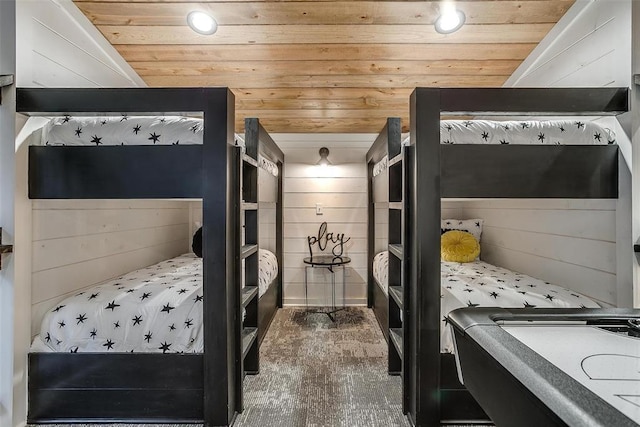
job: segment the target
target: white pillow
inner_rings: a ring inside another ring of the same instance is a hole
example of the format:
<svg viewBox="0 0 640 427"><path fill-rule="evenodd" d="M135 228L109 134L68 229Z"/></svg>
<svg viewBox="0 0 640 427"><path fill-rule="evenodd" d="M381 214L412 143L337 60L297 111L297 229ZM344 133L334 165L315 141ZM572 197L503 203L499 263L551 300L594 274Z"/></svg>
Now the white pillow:
<svg viewBox="0 0 640 427"><path fill-rule="evenodd" d="M465 220L453 219L441 219L441 234L445 233L446 231L457 230L468 232L472 234L480 244L481 239L483 220L481 219L469 219Z"/></svg>

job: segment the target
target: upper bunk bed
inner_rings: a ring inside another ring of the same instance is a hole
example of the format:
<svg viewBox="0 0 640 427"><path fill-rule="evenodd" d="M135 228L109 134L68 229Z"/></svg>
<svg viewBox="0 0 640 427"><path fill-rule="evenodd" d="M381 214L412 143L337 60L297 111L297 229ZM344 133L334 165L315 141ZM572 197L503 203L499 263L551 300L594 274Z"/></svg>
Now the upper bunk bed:
<svg viewBox="0 0 640 427"><path fill-rule="evenodd" d="M223 141L228 145L216 144L163 145L77 146L33 146L29 148L29 197L34 199L183 198L204 198L205 189L206 175L211 173L206 166L209 161L220 168L228 163L218 159L222 150L234 145L233 123L227 123L226 111L234 111L234 97L227 89L215 88L179 88L75 89L35 89L19 88L16 95L19 112L47 116L62 115L75 116L105 114L116 116L135 114L160 116L167 113L182 114L203 114L204 140ZM214 100L228 94L228 105ZM202 109L210 110L208 116Z"/></svg>
<svg viewBox="0 0 640 427"><path fill-rule="evenodd" d="M201 116L201 143L180 145L129 145L126 140L120 145L97 144L93 146L51 145L29 146L29 197L68 199L149 198L201 198L203 202L202 259L200 274L203 289L197 300L202 304L202 353L126 353L30 353L29 358L29 422L204 422L210 425L230 425L236 412L242 412L242 381L245 374L259 371L258 331L267 327L277 308L281 291L281 273L277 274L264 298L258 299L258 203L257 198L259 153L275 164L276 199L281 199L283 155L256 119L247 119L247 126L259 132L247 133L243 150L237 146L234 134L234 96L227 88L128 88L124 89L17 89L17 111L27 115L64 116L63 123L73 117L99 114L119 117L123 122L136 115L188 114ZM277 241L276 262L281 266L282 242ZM281 224L275 233L281 236Z"/></svg>
<svg viewBox="0 0 640 427"><path fill-rule="evenodd" d="M490 116L598 116L619 114L628 110L627 89L418 89L413 94L411 100L411 133L408 147L404 147L401 138L379 138L366 156L370 169L369 282L370 306L389 318L390 344L390 366L403 376L403 408L417 425L434 425L442 420L482 419L484 415L465 390L448 384L456 380L454 359L440 356L442 319L440 272L441 198L618 198L618 165L620 154L618 146L607 144L603 133L599 146L584 140L576 145L557 145L555 141L540 136L540 145L509 145L507 138L496 138L498 133L485 129L491 124L468 121L441 123L441 115ZM389 298L382 292L373 277L373 259L380 249L371 245L376 239L376 203L387 206L389 266L388 270ZM486 128L476 135L480 141L467 142L450 138L453 133L471 133L474 126ZM384 186L373 176L381 172L382 180L389 184L388 194L373 189ZM389 135L389 129L395 119L389 119L383 134ZM585 121L570 122L581 127L584 134ZM497 144L487 144L492 136ZM528 126L534 122L517 121ZM537 135L551 135L546 130Z"/></svg>

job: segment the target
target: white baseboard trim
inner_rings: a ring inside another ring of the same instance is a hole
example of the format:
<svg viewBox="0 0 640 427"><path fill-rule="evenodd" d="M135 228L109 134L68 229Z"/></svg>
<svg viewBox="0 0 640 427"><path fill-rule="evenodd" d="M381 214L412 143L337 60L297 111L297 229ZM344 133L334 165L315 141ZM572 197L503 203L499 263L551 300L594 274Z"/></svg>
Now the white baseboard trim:
<svg viewBox="0 0 640 427"><path fill-rule="evenodd" d="M304 307L306 306L304 298L290 298L284 300L283 305L285 307ZM367 306L367 300L362 298L347 298L344 305L347 306L359 306L357 307ZM324 307L328 306L324 303L309 301L308 307Z"/></svg>

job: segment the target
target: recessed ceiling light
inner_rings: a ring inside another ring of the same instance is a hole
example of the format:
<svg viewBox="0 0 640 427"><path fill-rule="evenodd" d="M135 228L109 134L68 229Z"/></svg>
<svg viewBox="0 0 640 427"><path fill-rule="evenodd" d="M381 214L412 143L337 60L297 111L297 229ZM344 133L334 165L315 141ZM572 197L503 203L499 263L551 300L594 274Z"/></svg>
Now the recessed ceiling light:
<svg viewBox="0 0 640 427"><path fill-rule="evenodd" d="M456 9L454 5L450 3L445 3L442 8L441 14L437 19L434 25L437 32L444 34L449 34L454 32L461 28L464 24L466 19L465 14L461 11Z"/></svg>
<svg viewBox="0 0 640 427"><path fill-rule="evenodd" d="M217 30L218 25L215 19L209 15L203 12L199 11L193 11L188 14L187 18L187 22L190 28L199 34L208 35L214 34Z"/></svg>

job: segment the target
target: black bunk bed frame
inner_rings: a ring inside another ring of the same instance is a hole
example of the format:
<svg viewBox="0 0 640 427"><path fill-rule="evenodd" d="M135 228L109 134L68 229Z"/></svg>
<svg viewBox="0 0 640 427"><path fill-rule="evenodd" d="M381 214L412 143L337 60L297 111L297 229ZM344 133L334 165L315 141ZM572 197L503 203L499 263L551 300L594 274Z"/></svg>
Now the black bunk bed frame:
<svg viewBox="0 0 640 427"><path fill-rule="evenodd" d="M278 274L275 280L270 284L268 289L258 302L258 346L262 343L277 310L283 306L283 293L282 289L283 251L283 202L282 197L283 193L284 161L284 154L269 134L262 126L257 118L246 118L245 123L245 141L246 151L250 159L243 158L243 180L248 172L254 170L249 166L252 158L258 159L258 153L278 166L276 212L276 257L278 261ZM256 242L259 240L258 215L251 213L253 209L259 209L259 185L253 195L245 194L243 200L251 200L255 203L242 203L245 217L245 230L246 236L255 236ZM249 190L243 186L244 191Z"/></svg>
<svg viewBox="0 0 640 427"><path fill-rule="evenodd" d="M203 114L204 130L203 145L165 146L29 146L29 198L34 199L70 199L203 198L203 301L204 353L197 354L113 353L30 353L28 364L28 423L122 422L133 423L202 423L206 426L231 425L237 412L243 411L242 382L245 374L258 372L258 311L269 321L278 307L258 309L257 298L257 206L242 203L241 184L247 162L257 166L257 152L263 152L282 169L283 155L256 119L250 125L261 131L249 135L247 145L253 147L243 156L234 144L235 96L226 88L17 89L17 112L34 115L173 112ZM255 244L240 245L241 225L239 213L241 209L255 212L256 226ZM256 288L241 290L239 284L240 259L256 260L245 264L256 267L249 270ZM279 275L274 291L276 304L281 306L281 279ZM254 324L241 322L241 308L246 306L249 319L253 311ZM276 256L281 264L282 244L280 239ZM251 182L257 192L257 179ZM278 195L281 199L281 177ZM275 299L264 299L265 304ZM257 178L257 172L248 175Z"/></svg>
<svg viewBox="0 0 640 427"><path fill-rule="evenodd" d="M397 333L388 346L400 359L400 363L390 367L390 373L399 369L403 379L403 409L414 426L433 426L444 422L487 419L486 415L464 387L458 383L454 355L440 353L440 324L443 320L440 302L440 238L441 198L618 198L620 151L618 145L592 146L562 145L440 145L440 115L553 115L588 116L617 115L628 111L628 88L416 88L410 97L410 145L402 148L398 132L389 132L395 119L391 119L366 156L369 166L369 306L373 308L383 328L396 328ZM380 292L372 276L373 243L375 234L372 182L373 165L387 154L389 167L396 167L395 179L389 171L390 198L389 239L389 291L388 306L381 301L387 297ZM391 216L393 210L400 212L394 226ZM390 264L394 257L401 260L394 269ZM392 285L396 287L398 295L391 294ZM392 299L398 307L392 312ZM396 317L402 312L402 322Z"/></svg>
<svg viewBox="0 0 640 427"><path fill-rule="evenodd" d="M384 158L395 159L402 151L401 118L388 118L384 127L374 142L366 157L368 172L368 258L368 305L374 309L374 313L386 339L389 339L388 323L389 317L388 297L376 283L373 274L373 258L375 254L376 217L375 219L376 203L388 208L389 197L394 198L390 193L386 200L376 200L373 171L374 166ZM387 182L387 186L402 187L402 183L397 181ZM379 176L391 179L388 174ZM393 373L399 372L389 369ZM397 230L389 230L393 233Z"/></svg>

